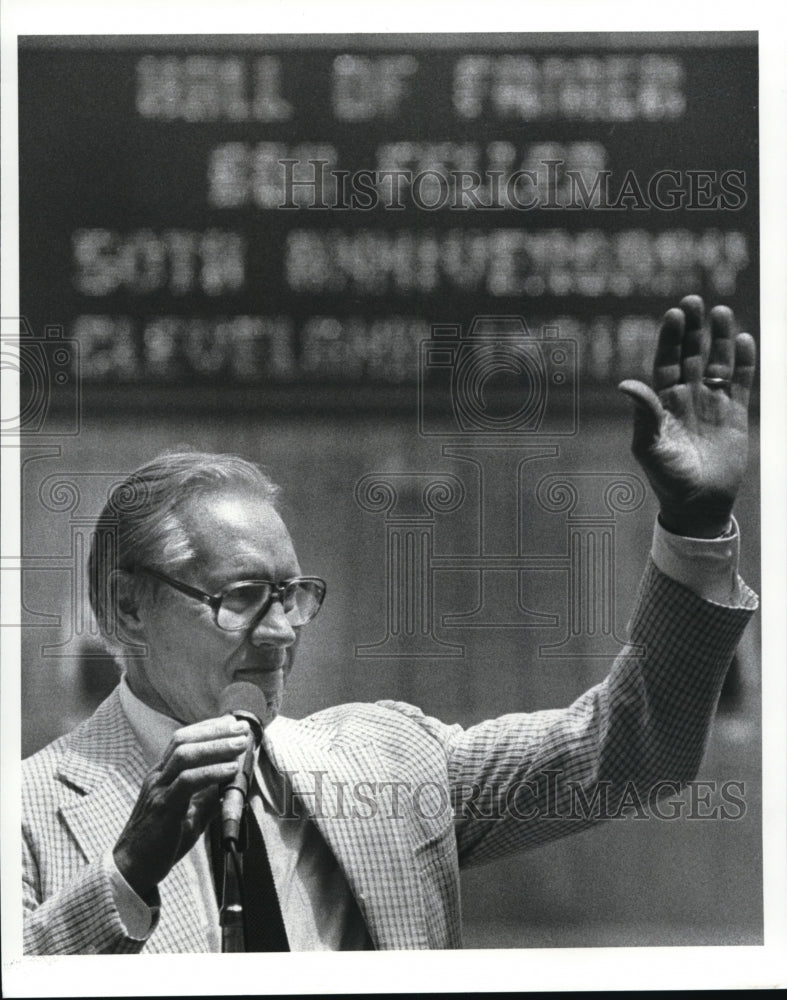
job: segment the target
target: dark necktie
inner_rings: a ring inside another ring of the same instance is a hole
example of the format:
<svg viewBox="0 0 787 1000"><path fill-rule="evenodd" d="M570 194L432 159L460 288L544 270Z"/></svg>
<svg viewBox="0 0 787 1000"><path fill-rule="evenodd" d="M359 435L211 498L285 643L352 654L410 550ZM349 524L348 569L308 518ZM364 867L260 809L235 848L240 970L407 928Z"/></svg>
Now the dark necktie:
<svg viewBox="0 0 787 1000"><path fill-rule="evenodd" d="M286 951L290 950L265 844L257 820L248 806L244 826L246 845L241 855L243 876L243 904L245 951L252 952ZM219 907L222 903L222 882L224 855L220 841L220 820L214 820L210 825L210 844L212 865Z"/></svg>
<svg viewBox="0 0 787 1000"><path fill-rule="evenodd" d="M257 821L251 810L247 808L246 825L247 846L243 854L244 909L246 950L250 952L275 951L290 951L279 902L264 841Z"/></svg>

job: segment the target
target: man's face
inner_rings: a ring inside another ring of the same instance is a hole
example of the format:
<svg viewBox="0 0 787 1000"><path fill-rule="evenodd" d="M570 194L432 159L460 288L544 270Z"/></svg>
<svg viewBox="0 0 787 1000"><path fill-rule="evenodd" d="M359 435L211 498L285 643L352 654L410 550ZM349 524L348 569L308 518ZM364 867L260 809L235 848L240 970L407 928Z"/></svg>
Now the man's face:
<svg viewBox="0 0 787 1000"><path fill-rule="evenodd" d="M129 681L135 694L152 707L186 724L216 716L222 690L235 681L251 682L265 694L269 712L264 724L276 716L281 703L284 684L292 664L296 633L287 620L280 602L275 600L264 617L250 631L224 632L215 624L211 608L161 582L154 597L143 602L138 615L150 655L129 668ZM237 487L192 499L183 507L179 519L192 545L195 557L168 573L176 579L213 595L232 583L253 578L280 582L300 575L300 567L289 535L277 512L250 488Z"/></svg>

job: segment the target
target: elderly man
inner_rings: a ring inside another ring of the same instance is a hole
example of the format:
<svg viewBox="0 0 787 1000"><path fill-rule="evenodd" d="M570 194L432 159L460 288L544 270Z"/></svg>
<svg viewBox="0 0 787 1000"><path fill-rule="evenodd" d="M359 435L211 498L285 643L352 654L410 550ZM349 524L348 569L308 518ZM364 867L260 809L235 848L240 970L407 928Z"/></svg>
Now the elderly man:
<svg viewBox="0 0 787 1000"><path fill-rule="evenodd" d="M737 528L730 511L746 465L748 396L754 372L754 342L747 334L734 335L731 311L716 307L706 327L701 299L690 297L664 316L656 352L653 389L632 380L620 386L635 402L634 450L660 502L659 524L632 620L630 640L644 648L644 656L619 655L606 680L565 710L503 716L463 730L396 702L343 705L296 722L278 715L300 629L317 614L325 590L322 581L304 576L286 528L275 508L275 488L257 467L231 456L172 453L143 466L115 493L103 515L118 525L117 561L91 553L92 602L102 632L120 655L130 642L146 653L125 657L122 683L88 721L25 762L24 849L25 948L29 953L198 952L220 949L218 913L206 830L249 745L249 725L222 710L224 693L240 681L252 686L264 732L250 801L245 900L272 935L247 933L248 950L460 947L459 869L583 829L594 815L553 817L578 789L587 804L603 786L608 801L619 802L634 788L654 805L653 788L673 789L695 775L727 666L756 599L737 575ZM424 788L435 793L438 808L422 806Z"/></svg>

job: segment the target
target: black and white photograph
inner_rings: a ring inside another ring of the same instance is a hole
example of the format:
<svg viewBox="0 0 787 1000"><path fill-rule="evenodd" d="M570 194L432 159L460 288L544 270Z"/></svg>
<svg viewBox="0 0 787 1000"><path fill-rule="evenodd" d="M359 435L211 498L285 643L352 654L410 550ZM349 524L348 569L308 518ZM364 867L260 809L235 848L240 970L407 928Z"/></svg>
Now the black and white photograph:
<svg viewBox="0 0 787 1000"><path fill-rule="evenodd" d="M646 27L607 16L528 17L505 4L483 20L404 3L399 17L275 6L268 20L254 3L207 7L173 3L105 17L36 17L10 2L3 13L2 556L3 972L8 996L128 996L150 991L169 995L771 987L784 984L784 323L784 193L772 198L785 136L772 143L774 42L761 16L664 18Z"/></svg>

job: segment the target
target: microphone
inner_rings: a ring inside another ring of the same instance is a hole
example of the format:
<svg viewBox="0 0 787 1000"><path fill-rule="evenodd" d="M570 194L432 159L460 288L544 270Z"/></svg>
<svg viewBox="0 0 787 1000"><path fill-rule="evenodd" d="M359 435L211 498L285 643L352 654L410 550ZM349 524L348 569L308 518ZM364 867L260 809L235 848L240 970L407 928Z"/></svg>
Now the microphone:
<svg viewBox="0 0 787 1000"><path fill-rule="evenodd" d="M254 742L247 750L232 781L223 792L221 811L222 846L225 851L233 847L238 848L243 813L253 776L255 750L260 744L262 736L262 720L267 710L267 701L262 691L252 683L239 681L229 685L222 692L219 704L219 714L233 714L235 718L249 723Z"/></svg>

